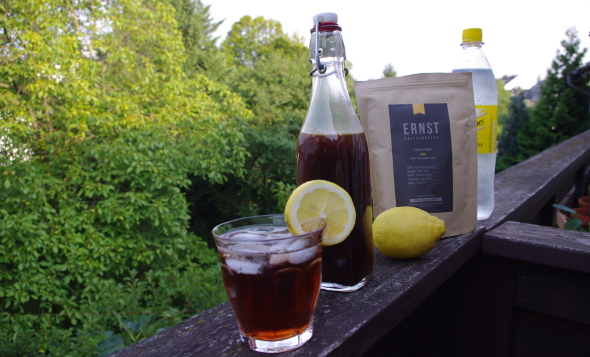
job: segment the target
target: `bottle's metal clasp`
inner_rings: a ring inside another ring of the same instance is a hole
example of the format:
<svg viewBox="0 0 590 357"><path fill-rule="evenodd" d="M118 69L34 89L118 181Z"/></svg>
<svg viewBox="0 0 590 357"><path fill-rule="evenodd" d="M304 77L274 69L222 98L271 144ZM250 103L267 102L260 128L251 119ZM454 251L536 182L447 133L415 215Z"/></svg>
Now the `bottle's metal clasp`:
<svg viewBox="0 0 590 357"><path fill-rule="evenodd" d="M317 21L315 24L315 52L316 68L312 69L310 72L310 76L311 76L317 71L321 74L325 73L327 69L325 65L321 63L320 59L321 53L321 48L319 48L319 42L320 38L319 33L319 26L322 21ZM344 71L345 76L349 75L348 74L348 70L345 66Z"/></svg>
<svg viewBox="0 0 590 357"><path fill-rule="evenodd" d="M310 73L311 76L317 70L320 74L324 74L326 71L326 66L322 64L320 60L321 50L319 47L319 25L322 21L317 21L315 24L315 52L316 68L313 69Z"/></svg>

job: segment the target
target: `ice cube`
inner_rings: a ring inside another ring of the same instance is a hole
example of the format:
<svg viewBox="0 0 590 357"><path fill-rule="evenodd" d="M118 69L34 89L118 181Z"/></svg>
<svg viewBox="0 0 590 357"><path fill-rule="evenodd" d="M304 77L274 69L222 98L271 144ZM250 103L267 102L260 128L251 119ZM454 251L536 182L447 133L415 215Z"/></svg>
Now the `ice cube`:
<svg viewBox="0 0 590 357"><path fill-rule="evenodd" d="M272 254L283 253L288 252L289 246L292 242L292 240L281 240L279 241L275 241L266 245L268 249L268 251L272 253Z"/></svg>
<svg viewBox="0 0 590 357"><path fill-rule="evenodd" d="M242 274L255 275L261 272L263 264L259 262L246 261L242 260L232 259L227 259L225 262L228 268L237 273Z"/></svg>
<svg viewBox="0 0 590 357"><path fill-rule="evenodd" d="M298 251L304 249L308 244L309 246L309 242L307 238L301 238L291 241L291 243L287 246L288 251Z"/></svg>
<svg viewBox="0 0 590 357"><path fill-rule="evenodd" d="M229 234L229 238L236 241L251 241L260 240L265 238L265 236L260 234L243 232L239 232L235 233Z"/></svg>
<svg viewBox="0 0 590 357"><path fill-rule="evenodd" d="M269 238L274 239L283 238L287 238L292 236L292 234L288 231L278 231L276 232L271 233L273 234L269 234Z"/></svg>
<svg viewBox="0 0 590 357"><path fill-rule="evenodd" d="M271 254L271 256L269 262L270 266L276 266L287 262L288 260L289 262L289 253L284 253L280 254Z"/></svg>
<svg viewBox="0 0 590 357"><path fill-rule="evenodd" d="M306 249L302 249L297 251L293 251L289 253L276 254L272 254L270 258L270 266L276 266L288 262L293 265L302 263L307 261L311 259L316 255L318 248L317 246L313 246Z"/></svg>
<svg viewBox="0 0 590 357"><path fill-rule="evenodd" d="M248 233L249 232L256 234L263 234L272 233L277 230L275 229L277 228L270 226L264 226L260 227L253 227L248 229Z"/></svg>
<svg viewBox="0 0 590 357"><path fill-rule="evenodd" d="M255 253L264 254L268 253L269 248L262 244L242 243L244 244L236 244L228 245L228 248L234 251L237 251L243 253Z"/></svg>
<svg viewBox="0 0 590 357"><path fill-rule="evenodd" d="M290 236L292 235L290 231L289 231L287 227L272 227L274 228L272 233L271 233L273 237L279 237Z"/></svg>
<svg viewBox="0 0 590 357"><path fill-rule="evenodd" d="M317 252L318 248L318 247L314 245L312 247L305 249L289 253L288 254L288 261L292 264L300 264L304 262L313 258Z"/></svg>

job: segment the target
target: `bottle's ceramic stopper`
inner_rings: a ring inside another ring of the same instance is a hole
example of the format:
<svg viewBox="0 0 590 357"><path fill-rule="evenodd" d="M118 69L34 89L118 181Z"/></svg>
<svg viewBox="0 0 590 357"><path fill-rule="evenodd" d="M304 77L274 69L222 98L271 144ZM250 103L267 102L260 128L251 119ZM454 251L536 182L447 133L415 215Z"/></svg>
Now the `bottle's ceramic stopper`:
<svg viewBox="0 0 590 357"><path fill-rule="evenodd" d="M338 21L338 16L336 13L328 12L324 12L318 14L313 17L314 24L315 24L319 21L320 22L332 22L337 23Z"/></svg>

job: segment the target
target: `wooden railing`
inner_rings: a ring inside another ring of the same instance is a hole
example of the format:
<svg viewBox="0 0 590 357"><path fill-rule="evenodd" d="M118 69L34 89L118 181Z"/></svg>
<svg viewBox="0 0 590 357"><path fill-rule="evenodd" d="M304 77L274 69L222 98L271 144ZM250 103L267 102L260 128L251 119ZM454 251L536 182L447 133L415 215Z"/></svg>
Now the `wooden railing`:
<svg viewBox="0 0 590 357"><path fill-rule="evenodd" d="M474 232L441 240L433 251L420 258L411 260L396 260L388 258L376 251L374 279L366 286L354 293L321 292L316 311L313 338L301 348L281 355L286 356L503 356L537 355L560 356L590 356L590 234L551 228L555 221L555 209L551 206L587 193L590 158L590 130L496 175L496 206L490 218L481 222ZM230 305L226 302L118 352L112 356L259 356L239 341L237 329Z"/></svg>

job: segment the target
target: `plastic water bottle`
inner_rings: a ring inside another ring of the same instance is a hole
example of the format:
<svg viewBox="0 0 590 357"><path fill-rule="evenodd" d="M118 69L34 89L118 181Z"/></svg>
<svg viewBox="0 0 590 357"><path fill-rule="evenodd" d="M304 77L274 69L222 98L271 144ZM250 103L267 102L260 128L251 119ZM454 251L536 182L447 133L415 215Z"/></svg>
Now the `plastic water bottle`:
<svg viewBox="0 0 590 357"><path fill-rule="evenodd" d="M458 62L453 72L472 72L473 85L477 122L478 162L478 186L477 193L478 197L477 220L483 220L490 216L494 207L494 183L497 143L497 128L498 96L496 80L482 48L482 30L478 28L470 28L463 31L461 45L463 49Z"/></svg>

